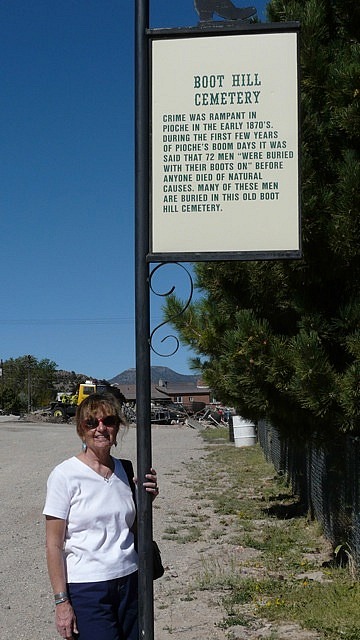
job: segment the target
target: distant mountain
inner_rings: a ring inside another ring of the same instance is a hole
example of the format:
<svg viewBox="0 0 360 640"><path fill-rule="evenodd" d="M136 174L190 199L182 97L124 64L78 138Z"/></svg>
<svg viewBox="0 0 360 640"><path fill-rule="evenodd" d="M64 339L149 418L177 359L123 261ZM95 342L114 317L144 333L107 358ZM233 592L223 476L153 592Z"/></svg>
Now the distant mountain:
<svg viewBox="0 0 360 640"><path fill-rule="evenodd" d="M161 381L169 383L196 383L200 376L196 375L190 375L180 374L167 367L155 366L151 366L151 382L154 384L158 384L160 379ZM110 383L115 384L136 384L136 368L132 368L126 370L109 380Z"/></svg>

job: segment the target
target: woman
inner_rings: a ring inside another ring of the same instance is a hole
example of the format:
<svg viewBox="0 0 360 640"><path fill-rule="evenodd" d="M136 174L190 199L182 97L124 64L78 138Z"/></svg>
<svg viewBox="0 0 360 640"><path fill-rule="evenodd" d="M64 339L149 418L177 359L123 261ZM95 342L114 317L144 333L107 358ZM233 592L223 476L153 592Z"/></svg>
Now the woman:
<svg viewBox="0 0 360 640"><path fill-rule="evenodd" d="M121 461L111 456L110 451L116 440L121 425L127 426L117 399L111 395L93 394L84 400L78 408L76 418L77 432L82 441L82 450L80 454L62 462L53 470L48 479L46 501L43 513L46 517L46 546L48 571L54 593L57 630L63 638L70 639L77 637L81 640L138 640L137 599L137 557L132 530L135 521L136 511L126 471ZM145 490L155 497L158 493L156 471L151 469L144 483Z"/></svg>

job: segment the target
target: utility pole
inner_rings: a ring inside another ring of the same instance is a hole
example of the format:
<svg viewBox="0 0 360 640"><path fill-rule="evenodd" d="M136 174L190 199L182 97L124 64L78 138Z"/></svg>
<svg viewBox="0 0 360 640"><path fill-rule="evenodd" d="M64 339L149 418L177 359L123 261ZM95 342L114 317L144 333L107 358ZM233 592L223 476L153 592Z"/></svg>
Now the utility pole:
<svg viewBox="0 0 360 640"><path fill-rule="evenodd" d="M1 409L4 410L4 403L3 390L4 392L3 383L3 361L1 358L0 363L0 369L1 387Z"/></svg>
<svg viewBox="0 0 360 640"><path fill-rule="evenodd" d="M28 408L28 413L32 412L31 411L31 355L27 355L28 362L28 366L27 385L27 390Z"/></svg>

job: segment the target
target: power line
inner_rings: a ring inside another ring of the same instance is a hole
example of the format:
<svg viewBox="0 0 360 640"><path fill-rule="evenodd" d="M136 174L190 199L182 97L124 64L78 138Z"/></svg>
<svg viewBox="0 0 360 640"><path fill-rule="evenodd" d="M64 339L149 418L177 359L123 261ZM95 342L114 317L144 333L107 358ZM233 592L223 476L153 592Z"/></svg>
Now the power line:
<svg viewBox="0 0 360 640"><path fill-rule="evenodd" d="M8 319L0 318L0 325L53 325L96 324L120 324L135 321L135 316L129 317L99 318L53 318L51 319L29 318L16 319L12 318ZM154 316L153 320L157 322L161 318L155 318Z"/></svg>
<svg viewBox="0 0 360 640"><path fill-rule="evenodd" d="M0 322L1 325L9 324L10 325L52 325L56 324L60 325L73 324L118 324L122 322L130 322L134 320L133 318L64 318L55 318L51 319L1 319Z"/></svg>

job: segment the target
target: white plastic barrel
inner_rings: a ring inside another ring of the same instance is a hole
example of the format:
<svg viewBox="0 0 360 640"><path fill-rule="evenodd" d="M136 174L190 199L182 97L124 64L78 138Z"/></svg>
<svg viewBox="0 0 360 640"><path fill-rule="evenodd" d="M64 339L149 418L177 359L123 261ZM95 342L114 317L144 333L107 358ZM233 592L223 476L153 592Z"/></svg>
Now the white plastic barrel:
<svg viewBox="0 0 360 640"><path fill-rule="evenodd" d="M241 447L252 446L256 444L256 432L254 423L250 421L244 419L240 416L233 416L233 425L234 439L235 447Z"/></svg>

